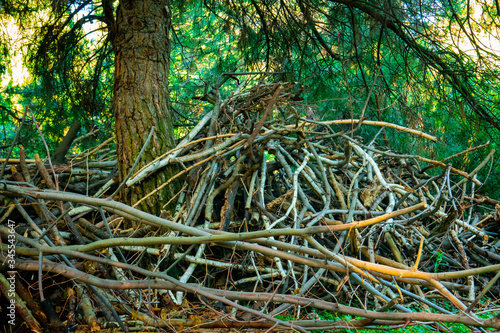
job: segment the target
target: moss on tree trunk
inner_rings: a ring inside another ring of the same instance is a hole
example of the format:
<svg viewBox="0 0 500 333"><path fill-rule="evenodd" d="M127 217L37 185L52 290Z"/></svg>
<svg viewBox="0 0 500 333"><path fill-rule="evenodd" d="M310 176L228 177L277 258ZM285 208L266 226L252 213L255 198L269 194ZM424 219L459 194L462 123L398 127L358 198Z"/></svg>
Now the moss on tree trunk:
<svg viewBox="0 0 500 333"><path fill-rule="evenodd" d="M141 158L138 168L148 163L158 156L173 148L175 144L171 113L169 109L168 92L168 84L170 47L169 36L170 18L169 1L161 0L121 0L117 10L116 22L113 33L113 43L115 54L114 112L115 118L117 149L120 182L124 179L132 167L152 128L155 127L154 135ZM122 202L132 205L167 181L175 171L170 167L153 175L145 181L130 188L124 187L120 195ZM138 208L158 215L161 208L175 193L176 184L171 184L142 202Z"/></svg>

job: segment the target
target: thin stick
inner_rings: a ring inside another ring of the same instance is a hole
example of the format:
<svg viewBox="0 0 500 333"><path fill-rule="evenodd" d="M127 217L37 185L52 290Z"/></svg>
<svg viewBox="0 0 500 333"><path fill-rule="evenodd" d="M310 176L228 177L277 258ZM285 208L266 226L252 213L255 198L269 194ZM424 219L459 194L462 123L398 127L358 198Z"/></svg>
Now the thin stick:
<svg viewBox="0 0 500 333"><path fill-rule="evenodd" d="M32 117L34 123L40 135L42 141L44 145L46 152L48 161L52 172L54 176L55 189L58 191L59 190L57 176L53 167L52 163L48 146L45 140L42 132L38 124L32 111L28 108L29 111Z"/></svg>
<svg viewBox="0 0 500 333"><path fill-rule="evenodd" d="M363 125L382 126L393 128L400 131L407 132L427 139L432 141L437 142L437 138L434 136L425 133L421 131L412 129L402 126L386 122L366 120L362 120ZM335 125L346 124L357 123L361 121L360 119L348 119L344 120L340 120L326 121L319 122L323 125ZM317 126L317 124L311 123L306 121L302 121L300 125L304 124L306 126ZM295 127L295 125L289 125L285 127Z"/></svg>
<svg viewBox="0 0 500 333"><path fill-rule="evenodd" d="M421 236L419 248L417 255L417 257L414 265L411 270L413 271L417 271L418 270L418 266L420 262L422 252L424 241L424 236Z"/></svg>
<svg viewBox="0 0 500 333"><path fill-rule="evenodd" d="M0 179L2 179L7 165L8 161L13 150L16 145L20 135L20 132L24 124L26 118L27 112L27 108L26 108L20 125L17 131L13 141L11 145L1 169L0 174ZM30 180L25 180L28 181Z"/></svg>
<svg viewBox="0 0 500 333"><path fill-rule="evenodd" d="M120 191L129 179L137 166L149 143L152 138L154 131L155 133L155 128L154 125L151 129L149 134L141 150L137 156L135 161L132 167L127 175L122 181L119 185L118 188L106 199L112 200Z"/></svg>

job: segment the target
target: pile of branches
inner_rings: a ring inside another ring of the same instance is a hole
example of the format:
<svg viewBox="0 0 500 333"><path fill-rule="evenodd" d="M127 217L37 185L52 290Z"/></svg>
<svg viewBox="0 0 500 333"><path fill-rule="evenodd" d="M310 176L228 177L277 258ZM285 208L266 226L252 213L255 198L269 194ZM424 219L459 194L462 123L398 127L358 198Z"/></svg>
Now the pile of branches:
<svg viewBox="0 0 500 333"><path fill-rule="evenodd" d="M475 175L487 164L495 150L469 175L444 161L434 161L418 155L400 154L375 143L385 128L418 136L423 140L436 140L426 133L387 123L362 119L315 121L313 108L297 104L293 84L262 84L247 90L239 89L224 101L216 93L213 109L172 150L118 183L110 141L78 156L67 156L68 164L57 165L40 159L26 160L22 149L19 160L5 160L0 190L3 202L0 220L2 271L0 278L3 300L15 298L15 320L32 329L46 328L93 331L116 328L128 331L164 328L174 330L211 328L288 329L302 332L346 328L397 328L424 324L445 330L444 323L459 323L480 329L500 328L498 304L500 202L474 193L482 184ZM160 194L162 188L180 181L182 189L164 207L176 207L154 215L124 204L116 201L119 186L132 187L175 164L181 171L143 199ZM362 126L378 126L382 130L366 144L353 134ZM307 109L308 118L299 116L299 109ZM488 147L488 143L461 153ZM8 308L2 304L2 312L9 314Z"/></svg>

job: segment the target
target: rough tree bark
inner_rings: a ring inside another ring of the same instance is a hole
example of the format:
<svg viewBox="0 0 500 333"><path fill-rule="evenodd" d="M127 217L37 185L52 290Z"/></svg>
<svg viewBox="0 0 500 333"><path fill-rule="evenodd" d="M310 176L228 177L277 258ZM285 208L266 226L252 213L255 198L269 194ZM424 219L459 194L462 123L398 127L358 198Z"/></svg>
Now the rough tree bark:
<svg viewBox="0 0 500 333"><path fill-rule="evenodd" d="M168 85L170 44L168 36L171 16L168 0L121 0L118 7L112 36L115 58L114 106L119 174L120 182L124 179L132 167L152 128L155 127L155 133L140 161L139 168L174 147L174 133L168 99ZM133 204L157 188L173 175L174 170L168 168L131 188L124 187L120 194L121 201L128 204ZM139 208L150 213L159 214L161 207L175 194L176 184L172 184L141 203Z"/></svg>

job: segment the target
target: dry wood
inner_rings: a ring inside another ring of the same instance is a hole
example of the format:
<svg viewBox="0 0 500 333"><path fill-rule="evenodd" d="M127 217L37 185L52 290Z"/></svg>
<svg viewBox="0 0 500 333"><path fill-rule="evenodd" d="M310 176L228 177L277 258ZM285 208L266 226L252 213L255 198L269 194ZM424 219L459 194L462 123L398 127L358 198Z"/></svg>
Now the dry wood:
<svg viewBox="0 0 500 333"><path fill-rule="evenodd" d="M444 328L435 323L454 322L476 327L500 329L499 318L485 319L475 315L480 306L498 312L500 201L474 193L474 185L482 185L480 172L494 151L469 174L443 162L489 145L481 145L437 162L423 156L399 154L377 146L375 138L368 146L349 135L353 126L381 126L435 141L435 136L386 122L354 119L319 121L300 118L301 106L289 100L294 96L293 83L260 84L244 91L243 85L223 101L218 95L215 107L176 147L132 175L123 186L133 186L169 164L179 164L181 171L159 187L169 186L173 178L185 180L185 186L169 200L177 204L176 209L156 216L115 201L112 196L117 186L112 169L116 164L109 140L77 156L64 158L72 163L59 165L48 172L41 158L27 159L23 149L18 160L11 158L9 164L20 164L21 172L13 166L0 180L0 194L5 208L0 212L0 234L3 240L16 236L16 269L23 278L15 282L29 306L19 306L20 318L33 327L43 323L37 286L42 286L45 305L61 307L61 326L74 324L77 330L106 330L113 327L136 329L231 328L294 329L300 332L346 328L401 327L423 324ZM360 317L352 322L321 320L322 311ZM56 299L47 296L55 289L73 291ZM0 260L5 267L7 241L0 244ZM137 228L123 230L123 218L137 222ZM296 321L280 320L277 314L294 317ZM425 173L437 167L443 170L439 175ZM16 229L7 228L9 220L15 221ZM473 183L471 189L453 184ZM157 188L140 200L156 194ZM40 278L28 272L38 270ZM283 110L294 110L290 117Z"/></svg>

